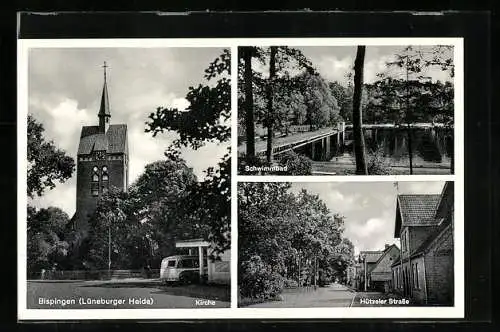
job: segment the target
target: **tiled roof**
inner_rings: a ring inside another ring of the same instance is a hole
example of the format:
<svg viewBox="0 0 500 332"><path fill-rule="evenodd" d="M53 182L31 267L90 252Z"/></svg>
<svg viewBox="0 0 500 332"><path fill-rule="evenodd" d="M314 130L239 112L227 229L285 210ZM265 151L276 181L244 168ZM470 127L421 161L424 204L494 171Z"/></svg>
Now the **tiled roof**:
<svg viewBox="0 0 500 332"><path fill-rule="evenodd" d="M359 256L366 257L366 262L369 263L373 263L377 262L380 257L382 256L383 252L384 251L361 251Z"/></svg>
<svg viewBox="0 0 500 332"><path fill-rule="evenodd" d="M116 125L110 125L106 133L107 134L99 133L99 126L83 126L82 129L78 151L78 155L85 154L89 154L95 150L104 150L108 153L127 153L127 126L124 124L120 124Z"/></svg>
<svg viewBox="0 0 500 332"><path fill-rule="evenodd" d="M400 211L402 215L402 227L407 226L430 225L435 225L438 221L434 218L437 206L440 199L440 195L413 194L409 195L405 194L406 195L398 195L398 199L400 206Z"/></svg>

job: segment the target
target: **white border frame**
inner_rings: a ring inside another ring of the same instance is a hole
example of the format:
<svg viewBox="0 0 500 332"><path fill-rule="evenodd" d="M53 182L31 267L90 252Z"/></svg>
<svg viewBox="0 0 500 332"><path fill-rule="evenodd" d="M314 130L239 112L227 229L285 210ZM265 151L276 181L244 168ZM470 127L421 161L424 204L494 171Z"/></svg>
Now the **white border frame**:
<svg viewBox="0 0 500 332"><path fill-rule="evenodd" d="M252 38L214 38L191 38L181 39L18 39L18 115L18 183L17 187L18 211L18 320L75 320L98 319L219 319L228 318L239 319L252 318L256 319L345 318L390 318L399 319L422 318L464 318L464 140L464 90L463 38ZM232 129L231 214L232 243L231 258L231 308L159 309L27 309L26 246L27 237L26 232L26 181L19 181L27 177L26 159L27 148L28 80L28 54L30 48L115 48L117 47L140 48L180 47L222 47L231 49L232 85L231 89L232 113ZM417 45L453 45L455 70L454 84L455 94L455 133L454 137L455 175L411 175L375 176L237 176L237 83L237 46L258 46L284 45L293 46L353 46L357 45L376 46ZM263 182L334 182L455 181L455 187L455 251L455 307L385 307L367 308L363 307L331 308L237 308L237 237L237 183L246 181Z"/></svg>

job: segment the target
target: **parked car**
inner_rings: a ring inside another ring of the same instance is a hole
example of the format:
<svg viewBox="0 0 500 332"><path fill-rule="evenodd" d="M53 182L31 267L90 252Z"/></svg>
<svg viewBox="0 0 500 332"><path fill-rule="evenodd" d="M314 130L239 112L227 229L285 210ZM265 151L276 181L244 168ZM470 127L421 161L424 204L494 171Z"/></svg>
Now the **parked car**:
<svg viewBox="0 0 500 332"><path fill-rule="evenodd" d="M177 283L186 284L199 282L200 278L199 273L199 256L176 255L167 257L162 260L160 271L160 279L166 283ZM209 271L205 265L202 278L206 279Z"/></svg>

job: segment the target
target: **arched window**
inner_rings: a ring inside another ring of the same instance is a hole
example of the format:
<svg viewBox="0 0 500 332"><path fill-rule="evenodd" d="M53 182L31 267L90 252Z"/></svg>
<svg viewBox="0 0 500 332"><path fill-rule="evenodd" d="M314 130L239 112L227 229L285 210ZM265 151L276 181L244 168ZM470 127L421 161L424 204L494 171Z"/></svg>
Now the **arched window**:
<svg viewBox="0 0 500 332"><path fill-rule="evenodd" d="M94 166L93 168L92 177L91 188L91 192L92 196L98 196L99 194L99 170L97 166Z"/></svg>
<svg viewBox="0 0 500 332"><path fill-rule="evenodd" d="M97 182L99 181L99 177L98 168L99 167L95 166L93 168L92 180L93 182Z"/></svg>
<svg viewBox="0 0 500 332"><path fill-rule="evenodd" d="M109 180L108 171L108 170L107 166L103 166L102 169L102 179L103 181L107 181Z"/></svg>

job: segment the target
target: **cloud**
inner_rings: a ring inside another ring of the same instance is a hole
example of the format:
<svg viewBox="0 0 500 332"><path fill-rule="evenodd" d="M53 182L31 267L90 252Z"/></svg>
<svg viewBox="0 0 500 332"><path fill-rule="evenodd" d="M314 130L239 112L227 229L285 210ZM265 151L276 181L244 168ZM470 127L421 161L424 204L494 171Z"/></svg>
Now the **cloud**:
<svg viewBox="0 0 500 332"><path fill-rule="evenodd" d="M354 63L354 58L349 56L341 58L334 56L322 56L316 64L315 64L318 70L324 78L328 81L336 81L340 82L345 85L347 84L347 80L346 75L352 70Z"/></svg>
<svg viewBox="0 0 500 332"><path fill-rule="evenodd" d="M195 86L201 83L206 84L204 80L204 70L212 60L222 53L221 48L149 48L145 49L123 48L83 48L43 49L30 49L28 68L28 91L29 111L45 128L44 136L75 159L82 125L96 125L103 82L102 61L106 60L109 65L107 79L111 113L111 124L127 123L128 131L130 174L129 185L143 172L145 165L151 162L164 159L164 152L170 143L179 136L174 132L166 132L153 138L152 134L144 132L149 114L155 111L157 107L174 107L184 111L190 104L184 97L190 86ZM208 144L195 152L188 148L182 150L182 155L199 179L203 179L203 171L210 166L215 166L226 152L227 144ZM70 180L30 202L38 207L53 205L63 208L71 216L75 210L76 196L76 172Z"/></svg>

